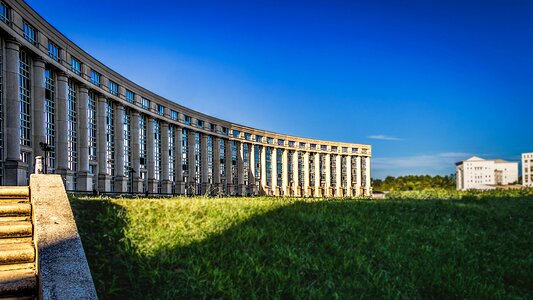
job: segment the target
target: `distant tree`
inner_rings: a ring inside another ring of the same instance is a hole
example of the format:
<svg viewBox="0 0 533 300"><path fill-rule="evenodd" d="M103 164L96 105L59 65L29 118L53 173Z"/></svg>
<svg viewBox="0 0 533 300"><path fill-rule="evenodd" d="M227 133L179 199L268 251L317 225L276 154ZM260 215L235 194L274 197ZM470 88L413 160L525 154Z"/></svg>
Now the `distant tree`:
<svg viewBox="0 0 533 300"><path fill-rule="evenodd" d="M456 184L455 179L455 174L451 174L444 176L415 175L399 176L400 177L387 176L384 180L378 179L372 179L372 183L374 191L405 191L416 190L433 189L437 188L442 189L455 189Z"/></svg>

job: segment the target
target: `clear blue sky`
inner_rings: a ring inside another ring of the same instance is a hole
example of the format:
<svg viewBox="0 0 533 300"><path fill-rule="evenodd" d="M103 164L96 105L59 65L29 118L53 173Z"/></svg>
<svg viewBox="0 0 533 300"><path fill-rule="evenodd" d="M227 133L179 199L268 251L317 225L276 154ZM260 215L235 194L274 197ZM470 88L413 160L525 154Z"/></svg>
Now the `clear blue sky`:
<svg viewBox="0 0 533 300"><path fill-rule="evenodd" d="M188 107L230 121L272 131L313 138L371 144L373 148L373 177L414 174L449 174L454 172L454 162L476 155L488 158L519 160L520 152L533 151L533 0L479 1L324 1L320 2L260 1L115 1L27 0L29 4L48 21L85 50L108 66L148 89Z"/></svg>

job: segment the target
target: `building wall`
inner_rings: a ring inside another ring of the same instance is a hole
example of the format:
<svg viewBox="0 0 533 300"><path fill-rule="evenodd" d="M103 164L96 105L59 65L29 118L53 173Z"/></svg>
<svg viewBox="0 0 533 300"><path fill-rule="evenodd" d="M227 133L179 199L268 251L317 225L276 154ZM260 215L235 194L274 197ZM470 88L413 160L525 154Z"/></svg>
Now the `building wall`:
<svg viewBox="0 0 533 300"><path fill-rule="evenodd" d="M7 185L26 185L36 157L46 155L47 170L62 175L68 189L80 191L156 193L235 194L242 195L255 194L305 196L323 195L330 196L358 196L371 194L370 175L371 146L367 145L310 139L280 134L233 123L206 115L175 103L139 86L105 66L62 35L23 1L5 0L1 2L7 13L0 17L1 69L0 92L2 96L0 137L1 147L0 151L1 183ZM315 183L308 178L294 180L301 174L307 178L313 165L300 163L305 158L314 157L315 166L324 166L326 162L329 169L323 174L314 169ZM43 151L42 142L50 146L49 151Z"/></svg>
<svg viewBox="0 0 533 300"><path fill-rule="evenodd" d="M526 187L533 187L533 177L532 179L533 171L533 153L523 153L522 156L522 185Z"/></svg>
<svg viewBox="0 0 533 300"><path fill-rule="evenodd" d="M508 185L518 181L518 162L501 162L493 160L466 160L456 166L457 188L458 190L479 189L493 189L497 185Z"/></svg>

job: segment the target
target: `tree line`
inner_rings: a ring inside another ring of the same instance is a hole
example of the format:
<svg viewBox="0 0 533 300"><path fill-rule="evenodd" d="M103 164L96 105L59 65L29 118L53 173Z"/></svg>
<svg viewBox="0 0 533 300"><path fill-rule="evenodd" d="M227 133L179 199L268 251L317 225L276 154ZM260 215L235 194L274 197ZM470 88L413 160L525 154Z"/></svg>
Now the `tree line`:
<svg viewBox="0 0 533 300"><path fill-rule="evenodd" d="M456 183L455 174L445 175L447 176L412 175L395 177L393 176L387 176L384 180L372 178L372 186L374 191L404 191L419 190L439 188L442 189L449 189L451 190L456 188Z"/></svg>

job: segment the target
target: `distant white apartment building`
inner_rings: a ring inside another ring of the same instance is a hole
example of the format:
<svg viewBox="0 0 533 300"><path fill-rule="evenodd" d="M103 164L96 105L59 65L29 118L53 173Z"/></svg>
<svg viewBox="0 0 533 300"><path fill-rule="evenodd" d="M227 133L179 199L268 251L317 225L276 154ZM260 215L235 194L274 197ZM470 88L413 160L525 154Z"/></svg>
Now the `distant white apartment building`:
<svg viewBox="0 0 533 300"><path fill-rule="evenodd" d="M522 156L522 185L526 187L533 187L533 153L523 153Z"/></svg>
<svg viewBox="0 0 533 300"><path fill-rule="evenodd" d="M511 184L518 181L518 162L509 162L501 159L491 160L487 160L474 156L466 160L456 163L456 172L457 190L480 189L494 189L498 186Z"/></svg>

